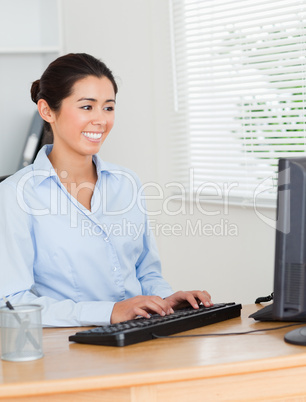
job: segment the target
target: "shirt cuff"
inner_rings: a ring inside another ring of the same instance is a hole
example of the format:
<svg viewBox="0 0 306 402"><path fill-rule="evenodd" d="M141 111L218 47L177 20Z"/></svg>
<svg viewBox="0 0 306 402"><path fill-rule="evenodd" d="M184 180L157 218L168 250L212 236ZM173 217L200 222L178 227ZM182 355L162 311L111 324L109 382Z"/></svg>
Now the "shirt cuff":
<svg viewBox="0 0 306 402"><path fill-rule="evenodd" d="M100 325L106 325L110 324L111 316L115 302L101 301L93 301L89 302L81 302L77 303L78 315L78 320L81 326Z"/></svg>

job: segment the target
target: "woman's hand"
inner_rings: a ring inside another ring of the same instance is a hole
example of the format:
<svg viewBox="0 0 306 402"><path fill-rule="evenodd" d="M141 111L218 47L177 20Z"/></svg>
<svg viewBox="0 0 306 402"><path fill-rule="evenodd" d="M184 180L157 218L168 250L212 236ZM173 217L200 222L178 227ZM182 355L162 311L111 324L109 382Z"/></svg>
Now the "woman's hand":
<svg viewBox="0 0 306 402"><path fill-rule="evenodd" d="M192 291L179 291L166 298L165 299L174 310L179 309L186 307L190 305L197 310L199 308L199 304L202 303L205 307L209 307L213 305L210 294L205 291L196 290Z"/></svg>
<svg viewBox="0 0 306 402"><path fill-rule="evenodd" d="M174 312L171 306L169 301L158 296L136 296L126 300L115 303L112 313L111 318L111 322L112 324L136 318L138 316L142 316L146 318L150 318L150 313L156 313L162 316L168 315Z"/></svg>

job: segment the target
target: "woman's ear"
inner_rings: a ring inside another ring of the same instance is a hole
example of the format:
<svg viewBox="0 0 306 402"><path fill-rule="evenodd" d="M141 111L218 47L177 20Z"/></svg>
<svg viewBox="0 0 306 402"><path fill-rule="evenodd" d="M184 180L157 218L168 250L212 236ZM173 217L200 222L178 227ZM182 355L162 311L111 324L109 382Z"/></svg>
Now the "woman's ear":
<svg viewBox="0 0 306 402"><path fill-rule="evenodd" d="M37 103L38 111L40 115L45 121L49 123L53 123L54 121L55 114L50 108L48 104L44 99L40 99Z"/></svg>

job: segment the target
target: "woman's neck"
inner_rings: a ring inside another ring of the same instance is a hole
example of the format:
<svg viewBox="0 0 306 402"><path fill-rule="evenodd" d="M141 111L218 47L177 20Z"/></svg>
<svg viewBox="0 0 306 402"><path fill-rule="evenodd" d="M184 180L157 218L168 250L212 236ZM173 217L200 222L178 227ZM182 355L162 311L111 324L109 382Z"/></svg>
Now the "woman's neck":
<svg viewBox="0 0 306 402"><path fill-rule="evenodd" d="M87 209L91 211L91 200L97 179L97 174L95 166L92 159L92 155L77 155L65 154L58 152L53 148L48 157L60 180L63 185L72 196Z"/></svg>
<svg viewBox="0 0 306 402"><path fill-rule="evenodd" d="M56 170L59 177L62 182L67 182L79 184L85 181L95 182L97 178L95 166L93 162L92 155L79 155L57 152L57 150L53 148L48 157L54 169Z"/></svg>

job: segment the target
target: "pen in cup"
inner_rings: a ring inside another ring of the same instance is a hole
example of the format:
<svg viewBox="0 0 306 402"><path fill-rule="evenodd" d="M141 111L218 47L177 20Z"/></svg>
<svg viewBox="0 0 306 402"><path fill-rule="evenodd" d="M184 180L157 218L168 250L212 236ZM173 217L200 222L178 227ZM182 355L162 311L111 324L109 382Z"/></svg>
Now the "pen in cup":
<svg viewBox="0 0 306 402"><path fill-rule="evenodd" d="M36 340L31 333L31 332L27 331L29 330L23 327L25 326L22 322L26 320L22 320L19 316L17 312L14 316L19 324L20 324L21 329L25 329L25 334L28 339L31 343L35 349L39 350L40 349L40 345L38 344ZM11 303L9 301L4 295L3 298L3 299L7 307L11 310L15 310Z"/></svg>

